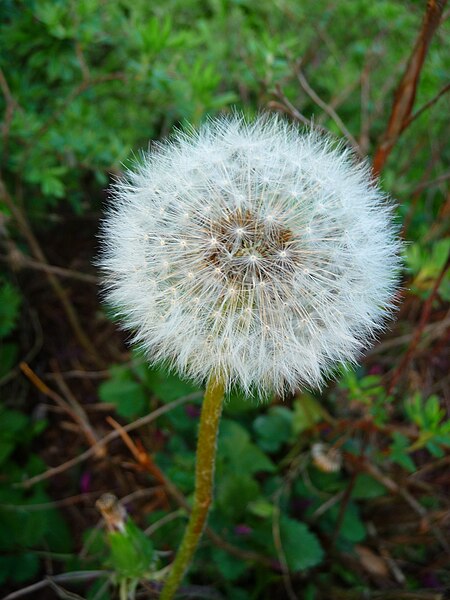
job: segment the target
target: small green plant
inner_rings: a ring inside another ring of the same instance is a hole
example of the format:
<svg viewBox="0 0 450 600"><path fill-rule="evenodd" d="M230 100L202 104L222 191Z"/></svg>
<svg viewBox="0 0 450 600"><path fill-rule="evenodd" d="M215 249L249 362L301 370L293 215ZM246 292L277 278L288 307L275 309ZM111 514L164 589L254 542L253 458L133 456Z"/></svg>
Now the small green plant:
<svg viewBox="0 0 450 600"><path fill-rule="evenodd" d="M4 404L0 404L0 468L2 475L0 479L0 555L0 583L22 583L37 575L40 570L40 559L47 554L64 563L72 549L72 540L65 521L54 507L50 497L46 492L42 483L29 492L20 486L22 479L38 474L46 467L43 461L31 450L33 443L42 433L47 425L43 420L34 421L22 412L6 408Z"/></svg>

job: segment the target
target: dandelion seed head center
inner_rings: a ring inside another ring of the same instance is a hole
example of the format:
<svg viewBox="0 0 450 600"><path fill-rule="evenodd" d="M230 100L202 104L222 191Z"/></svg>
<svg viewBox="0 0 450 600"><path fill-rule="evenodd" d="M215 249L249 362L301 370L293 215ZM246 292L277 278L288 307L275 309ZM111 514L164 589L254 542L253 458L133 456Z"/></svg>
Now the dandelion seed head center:
<svg viewBox="0 0 450 600"><path fill-rule="evenodd" d="M255 282L286 280L292 274L299 263L298 241L293 232L284 225L271 223L270 227L265 220L249 210L238 210L227 212L219 219L210 222L208 226L208 242L205 246L203 263L206 268L213 268L215 273L220 273L228 284L232 285L233 289L248 290L254 288ZM211 244L213 238L215 243Z"/></svg>

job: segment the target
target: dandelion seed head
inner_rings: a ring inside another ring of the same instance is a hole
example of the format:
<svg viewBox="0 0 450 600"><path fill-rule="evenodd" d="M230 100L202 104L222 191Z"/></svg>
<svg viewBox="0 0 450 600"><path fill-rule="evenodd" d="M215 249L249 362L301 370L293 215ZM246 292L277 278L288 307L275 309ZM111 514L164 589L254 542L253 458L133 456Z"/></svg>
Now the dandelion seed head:
<svg viewBox="0 0 450 600"><path fill-rule="evenodd" d="M132 340L142 346L152 362L164 360L181 373L201 382L212 372L224 373L230 385L237 383L246 390L291 391L301 386L317 387L337 364L356 362L364 350L372 344L394 309L393 296L398 281L400 245L391 203L373 182L368 164L356 161L349 151L310 131L305 132L277 117L263 116L250 123L238 115L210 120L197 131L179 132L145 156L143 163L115 184L102 232L103 248L100 264L104 272L106 296L133 335Z"/></svg>

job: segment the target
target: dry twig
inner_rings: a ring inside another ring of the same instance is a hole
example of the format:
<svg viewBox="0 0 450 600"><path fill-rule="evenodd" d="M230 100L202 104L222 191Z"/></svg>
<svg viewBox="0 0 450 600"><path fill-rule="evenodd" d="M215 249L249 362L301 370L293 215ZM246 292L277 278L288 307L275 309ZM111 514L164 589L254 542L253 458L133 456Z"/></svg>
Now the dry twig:
<svg viewBox="0 0 450 600"><path fill-rule="evenodd" d="M10 265L14 269L20 268L31 269L41 271L48 273L52 273L59 276L73 279L94 284L98 284L98 278L94 275L83 273L69 269L36 261L26 256L19 251L19 253L15 253L13 258L5 255L0 255L0 260Z"/></svg>
<svg viewBox="0 0 450 600"><path fill-rule="evenodd" d="M50 468L42 473L19 483L17 487L28 488L40 482L63 472L95 455L99 447L105 446L122 435L117 431L112 431L97 442L87 450L81 454L55 467ZM161 407L150 413L123 427L123 430L128 432L148 424L160 417L162 415L187 402L199 397L199 393L194 393L178 399Z"/></svg>
<svg viewBox="0 0 450 600"><path fill-rule="evenodd" d="M318 106L332 118L357 154L361 156L361 150L357 141L356 140L347 128L340 117L332 107L321 99L315 91L310 86L304 74L299 67L297 70L297 77L303 89Z"/></svg>
<svg viewBox="0 0 450 600"><path fill-rule="evenodd" d="M123 427L109 416L108 421L115 429L122 439L141 468L153 476L156 480L162 484L178 505L189 513L191 512L191 508L185 497L179 490L164 474L154 462L151 457L141 444L135 444L127 432L125 427ZM254 552L243 550L229 543L207 526L205 530L206 535L210 538L213 543L227 552L241 559L261 563L273 568L274 566L273 562L265 557Z"/></svg>
<svg viewBox="0 0 450 600"><path fill-rule="evenodd" d="M95 361L98 365L103 365L104 361L100 356L81 326L76 312L65 291L53 273L48 271L46 273L49 282L60 302L77 340ZM33 254L38 262L47 266L48 262L44 253L28 222L27 218L19 206L13 201L2 179L0 179L0 198L4 201L17 223L22 234L26 240Z"/></svg>
<svg viewBox="0 0 450 600"><path fill-rule="evenodd" d="M438 293L441 284L450 265L450 257L443 267L440 274L436 280L429 296L423 306L419 323L416 329L407 351L403 357L400 363L395 370L392 376L387 392L388 396L392 393L403 373L410 362L414 354L426 325L427 324L431 314L432 305Z"/></svg>
<svg viewBox="0 0 450 600"><path fill-rule="evenodd" d="M105 457L105 451L104 447L98 446L98 438L89 422L86 413L67 387L62 378L57 381L63 388L66 398L64 398L47 386L25 362L21 362L19 366L24 374L39 391L50 398L68 414L79 426L84 435L91 446L96 448L95 455L99 458Z"/></svg>

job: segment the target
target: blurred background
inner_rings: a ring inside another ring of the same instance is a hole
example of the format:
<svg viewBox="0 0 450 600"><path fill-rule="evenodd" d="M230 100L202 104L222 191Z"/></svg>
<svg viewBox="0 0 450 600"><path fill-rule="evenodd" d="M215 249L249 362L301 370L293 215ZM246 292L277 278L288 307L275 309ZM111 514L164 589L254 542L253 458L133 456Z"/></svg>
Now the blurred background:
<svg viewBox="0 0 450 600"><path fill-rule="evenodd" d="M6 597L114 599L159 597L158 573L173 557L186 523L186 502L192 494L196 433L202 391L158 368L149 368L141 356L126 346L124 336L99 301L98 275L93 264L98 251L97 234L109 183L141 151L176 128L237 107L250 116L261 110L278 111L291 120L328 131L371 160L384 190L395 198L407 245L398 318L356 371L347 371L320 394L304 393L263 404L234 393L226 405L219 443L215 503L203 541L179 598L353 600L449 598L450 534L449 249L449 11L445 1L215 0L120 1L90 0L0 0L0 140L0 584ZM114 494L129 513L130 539L110 535L104 528L111 516L95 506L104 492Z"/></svg>

